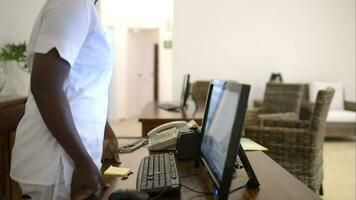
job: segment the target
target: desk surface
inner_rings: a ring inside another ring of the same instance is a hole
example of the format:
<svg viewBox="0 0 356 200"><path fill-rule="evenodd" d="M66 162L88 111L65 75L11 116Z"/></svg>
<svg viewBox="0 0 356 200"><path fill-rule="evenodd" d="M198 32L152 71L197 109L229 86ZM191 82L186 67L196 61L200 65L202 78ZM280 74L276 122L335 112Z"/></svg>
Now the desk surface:
<svg viewBox="0 0 356 200"><path fill-rule="evenodd" d="M163 120L172 120L193 119L201 119L203 116L203 112L200 110L195 110L195 106L191 102L189 105L184 111L167 111L159 108L159 103L153 101L146 104L139 118L139 121L154 120L160 119Z"/></svg>
<svg viewBox="0 0 356 200"><path fill-rule="evenodd" d="M175 111L177 112L167 111L159 108L159 103L157 102L152 101L152 102L147 103L142 111L140 116L138 120L142 123L142 135L143 137L147 135L148 131L160 125L168 122L175 121L183 120L188 121L194 119L200 125L203 117L203 111L201 110L195 110L195 106L191 102L189 105L187 109L183 111Z"/></svg>
<svg viewBox="0 0 356 200"><path fill-rule="evenodd" d="M229 199L240 200L253 200L257 199L262 200L306 200L321 199L306 186L262 152L258 151L253 152L247 152L247 155L261 184L260 188L256 189L242 189L231 194L230 195ZM149 154L147 147L142 147L142 148L134 152L126 154L121 154L122 167L128 167L133 170L134 174L124 181L119 178L111 177L104 177L111 184L111 188L106 191L102 199L107 199L110 193L120 188L127 188L136 189L136 178L138 169L141 159ZM204 191L208 190L207 182L207 177L199 176L192 176L182 179L182 184L189 186L197 190ZM180 196L172 197L163 197L159 199L180 199L185 200L192 199L196 200L213 199L213 197L195 193L188 190L182 187L180 194ZM200 171L199 168L195 168L193 163L189 162L179 162L179 165L181 176ZM238 172L232 183L232 188L245 184L247 180L247 176L244 170L238 170ZM124 142L120 141L118 142L121 144Z"/></svg>

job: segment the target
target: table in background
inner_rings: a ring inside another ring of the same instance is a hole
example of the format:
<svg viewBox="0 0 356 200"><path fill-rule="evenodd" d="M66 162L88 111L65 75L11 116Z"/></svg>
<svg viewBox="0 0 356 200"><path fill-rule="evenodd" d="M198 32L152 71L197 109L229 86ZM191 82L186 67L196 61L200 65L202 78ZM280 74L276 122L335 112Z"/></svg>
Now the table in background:
<svg viewBox="0 0 356 200"><path fill-rule="evenodd" d="M19 121L24 114L26 98L22 97L6 96L0 96L0 199L11 200L15 199L19 199L19 189L16 183L11 180L9 175L10 171L11 152L15 137L15 130Z"/></svg>
<svg viewBox="0 0 356 200"><path fill-rule="evenodd" d="M231 194L229 199L238 200L256 200L254 199L266 200L320 200L321 198L307 187L307 186L298 180L261 151L249 151L247 155L253 167L261 185L258 189L248 189L244 188ZM107 199L111 192L121 188L125 188L136 189L136 178L140 162L143 157L149 155L147 147L145 146L131 153L125 154L121 154L122 167L130 167L134 173L126 180L121 180L121 178L113 177L104 177L111 184L111 188L107 190L101 200ZM200 191L208 191L212 181L206 176L191 176L186 178L182 178L182 184L189 186ZM174 196L158 198L163 200L168 199L186 200L191 199L198 200L213 199L211 195L198 194L186 189L182 187L181 192ZM188 162L179 162L180 175L182 176L198 172L200 168L195 167L193 162ZM240 169L232 182L232 188L245 184L247 180L247 176L244 170ZM129 140L119 140L119 144L129 143Z"/></svg>
<svg viewBox="0 0 356 200"><path fill-rule="evenodd" d="M173 121L186 120L184 121L195 120L200 125L203 117L203 111L201 110L195 110L195 107L191 102L189 107L183 112L181 111L167 111L159 108L159 103L157 102L152 101L152 102L147 103L142 112L139 118L139 122L143 123L142 124L142 137L146 136L149 131L158 126L165 123Z"/></svg>

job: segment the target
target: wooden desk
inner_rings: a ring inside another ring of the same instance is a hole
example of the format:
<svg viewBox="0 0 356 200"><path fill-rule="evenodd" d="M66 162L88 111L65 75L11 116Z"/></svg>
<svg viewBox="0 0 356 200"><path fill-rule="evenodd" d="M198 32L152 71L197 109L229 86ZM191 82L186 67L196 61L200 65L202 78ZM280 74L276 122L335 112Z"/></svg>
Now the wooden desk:
<svg viewBox="0 0 356 200"><path fill-rule="evenodd" d="M149 131L154 128L162 124L173 121L183 120L188 121L194 119L200 125L203 117L203 110L195 111L195 107L193 105L188 107L188 109L183 112L181 111L174 112L161 109L158 107L159 103L157 102L148 102L142 111L141 116L140 114L139 120L142 124L142 137L146 136Z"/></svg>
<svg viewBox="0 0 356 200"><path fill-rule="evenodd" d="M0 96L0 199L10 200L15 199L19 199L18 195L18 188L16 184L11 180L9 175L10 171L11 152L15 137L15 130L19 121L24 113L26 98L20 97Z"/></svg>
<svg viewBox="0 0 356 200"><path fill-rule="evenodd" d="M320 200L321 198L312 191L305 185L293 176L262 152L258 151L248 152L246 153L255 171L261 185L259 189L242 189L231 194L230 195L229 199L234 200L253 200L257 199L262 200ZM102 199L107 199L110 193L120 188L125 188L136 189L136 177L141 159L149 154L147 147L143 147L135 152L120 155L122 163L122 167L128 167L133 170L134 174L129 176L128 180L121 180L120 178L108 177L104 178L111 184L111 188L106 191ZM200 191L207 191L211 182L206 176L192 176L182 179L182 184L189 186ZM182 187L179 195L159 198L163 200L168 199L186 200L191 199L197 200L214 199L213 197L195 193ZM200 171L199 168L195 168L192 162L179 162L179 165L181 176L194 173ZM231 189L245 184L247 180L247 176L244 171L240 169L233 181ZM120 145L124 143L119 140Z"/></svg>

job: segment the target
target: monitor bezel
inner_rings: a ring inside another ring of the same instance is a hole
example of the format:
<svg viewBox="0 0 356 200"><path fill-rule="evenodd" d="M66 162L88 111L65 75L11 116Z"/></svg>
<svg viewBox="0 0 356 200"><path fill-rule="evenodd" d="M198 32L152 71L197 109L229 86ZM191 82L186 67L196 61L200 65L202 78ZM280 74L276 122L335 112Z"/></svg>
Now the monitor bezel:
<svg viewBox="0 0 356 200"><path fill-rule="evenodd" d="M182 87L180 103L180 107L183 108L187 106L187 101L189 97L190 91L190 74L185 74L183 79L183 83Z"/></svg>
<svg viewBox="0 0 356 200"><path fill-rule="evenodd" d="M208 93L208 97L206 103L204 116L202 126L202 138L205 134L206 121L209 109L210 100L214 86L220 86L225 87L228 83L230 88L232 86L233 91L239 93L238 99L232 130L232 132L237 134L231 134L230 140L228 148L231 151L228 151L225 162L222 179L220 182L219 180L210 168L202 152L201 155L201 159L209 174L212 180L219 190L219 200L227 200L230 192L231 183L235 169L235 163L239 148L240 144L241 135L245 114L247 108L250 86L244 84L240 84L234 81L212 80L209 87Z"/></svg>

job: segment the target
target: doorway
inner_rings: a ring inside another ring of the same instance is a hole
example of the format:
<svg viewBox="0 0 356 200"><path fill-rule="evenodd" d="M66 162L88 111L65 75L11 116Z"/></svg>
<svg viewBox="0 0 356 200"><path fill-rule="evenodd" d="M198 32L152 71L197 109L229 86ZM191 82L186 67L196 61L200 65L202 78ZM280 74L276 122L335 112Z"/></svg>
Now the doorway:
<svg viewBox="0 0 356 200"><path fill-rule="evenodd" d="M127 36L127 53L128 79L127 92L128 118L136 118L140 115L143 108L147 102L155 100L158 96L158 59L159 51L158 47L159 39L159 29L147 29L129 28Z"/></svg>

